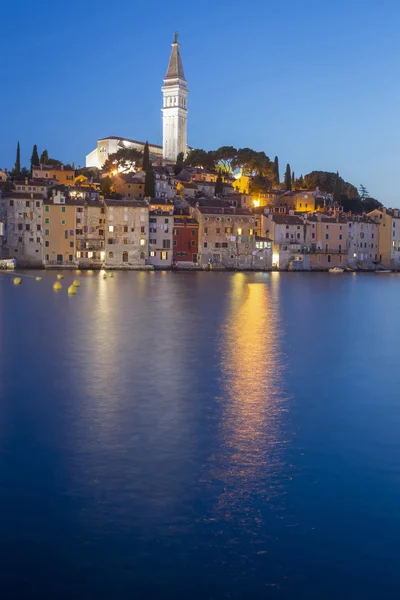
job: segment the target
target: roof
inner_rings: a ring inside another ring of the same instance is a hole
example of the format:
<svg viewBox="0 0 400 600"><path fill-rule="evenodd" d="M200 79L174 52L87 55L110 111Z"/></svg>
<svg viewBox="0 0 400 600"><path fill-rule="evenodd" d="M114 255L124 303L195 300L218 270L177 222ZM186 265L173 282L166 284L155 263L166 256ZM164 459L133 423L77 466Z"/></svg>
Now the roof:
<svg viewBox="0 0 400 600"><path fill-rule="evenodd" d="M272 242L273 240L271 238L267 237L260 236L256 235L255 238L256 243L257 241Z"/></svg>
<svg viewBox="0 0 400 600"><path fill-rule="evenodd" d="M191 217L184 215L175 215L174 218L174 224L179 226L180 225L184 225L189 224L194 226L198 226L198 221Z"/></svg>
<svg viewBox="0 0 400 600"><path fill-rule="evenodd" d="M271 214L273 222L277 224L278 225L282 224L289 225L302 225L304 224L303 220L299 217L292 215L287 215Z"/></svg>
<svg viewBox="0 0 400 600"><path fill-rule="evenodd" d="M125 206L132 207L143 207L147 208L148 206L147 202L143 201L144 200L130 201L119 199L105 199L104 201L105 205L113 207Z"/></svg>
<svg viewBox="0 0 400 600"><path fill-rule="evenodd" d="M158 217L166 218L174 216L168 212L164 212L159 209L153 209L155 210L150 210L149 213L151 216ZM173 209L173 205L171 208Z"/></svg>
<svg viewBox="0 0 400 600"><path fill-rule="evenodd" d="M67 171L75 171L75 169L70 165L46 165L42 164L37 166L33 166L33 170L42 170L49 171L47 170Z"/></svg>
<svg viewBox="0 0 400 600"><path fill-rule="evenodd" d="M12 191L8 192L4 192L3 194L3 198L18 199L26 200L33 199L42 199L43 195L40 193L35 193L27 191L18 192Z"/></svg>
<svg viewBox="0 0 400 600"><path fill-rule="evenodd" d="M149 201L149 205L169 205L174 206L174 202L166 198L153 198Z"/></svg>
<svg viewBox="0 0 400 600"><path fill-rule="evenodd" d="M85 198L71 198L67 196L65 198L65 202L54 202L53 198L43 200L43 205L65 206L63 205L72 206L90 206L103 207L104 205L103 201L97 199L95 200L89 200Z"/></svg>
<svg viewBox="0 0 400 600"><path fill-rule="evenodd" d="M186 81L183 68L182 60L180 55L178 39L178 34L174 34L174 41L172 44L172 49L170 57L166 75L164 80L175 79L179 78Z"/></svg>
<svg viewBox="0 0 400 600"><path fill-rule="evenodd" d="M198 189L198 185L194 183L190 182L182 181L180 183L184 188L191 189Z"/></svg>
<svg viewBox="0 0 400 600"><path fill-rule="evenodd" d="M98 141L114 140L125 141L145 146L145 142L140 141L131 139L130 138L126 138L115 136L109 136L104 138L100 138ZM149 143L149 148L153 147L161 149L164 148L160 145Z"/></svg>
<svg viewBox="0 0 400 600"><path fill-rule="evenodd" d="M139 177L138 177L133 173L118 173L118 175L121 179L127 183L136 183L143 184L143 180Z"/></svg>
<svg viewBox="0 0 400 600"><path fill-rule="evenodd" d="M203 207L198 207L199 212L203 214L229 215L248 216L253 216L251 210L232 207L214 208L216 207L207 207L201 206Z"/></svg>

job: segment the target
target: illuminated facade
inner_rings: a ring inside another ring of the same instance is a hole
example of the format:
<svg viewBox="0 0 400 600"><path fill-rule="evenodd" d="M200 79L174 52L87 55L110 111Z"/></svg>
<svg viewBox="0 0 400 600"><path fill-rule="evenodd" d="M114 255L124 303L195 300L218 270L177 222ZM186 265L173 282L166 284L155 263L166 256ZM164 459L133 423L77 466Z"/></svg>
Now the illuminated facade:
<svg viewBox="0 0 400 600"><path fill-rule="evenodd" d="M105 200L105 207L106 222L105 241L105 266L110 267L133 269L137 269L145 267L148 262L148 217L149 211L147 203L143 201L113 200Z"/></svg>
<svg viewBox="0 0 400 600"><path fill-rule="evenodd" d="M40 266L42 261L42 208L43 198L42 194L23 192L7 192L2 199L2 213L4 214L7 225L6 232L5 244L8 250L7 253L9 258L15 258L20 266Z"/></svg>
<svg viewBox="0 0 400 600"><path fill-rule="evenodd" d="M382 208L376 209L367 214L369 217L379 224L378 247L378 260L385 266L397 269L400 269L400 209L390 209Z"/></svg>
<svg viewBox="0 0 400 600"><path fill-rule="evenodd" d="M162 122L163 122L163 159L170 161L175 162L179 153L187 154L187 101L188 91L179 49L178 36L176 32L172 45L172 49L167 71L162 89L163 95Z"/></svg>

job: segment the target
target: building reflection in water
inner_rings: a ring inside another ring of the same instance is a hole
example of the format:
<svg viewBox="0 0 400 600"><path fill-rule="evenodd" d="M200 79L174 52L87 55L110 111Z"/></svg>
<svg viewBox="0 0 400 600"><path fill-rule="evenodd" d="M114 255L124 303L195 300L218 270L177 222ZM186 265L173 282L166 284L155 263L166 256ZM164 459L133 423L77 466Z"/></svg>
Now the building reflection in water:
<svg viewBox="0 0 400 600"><path fill-rule="evenodd" d="M217 473L217 477L223 481L224 491L219 499L218 508L228 515L242 509L249 497L268 500L282 492L282 449L286 439L281 426L286 410L286 399L284 395L282 382L284 367L280 346L279 287L279 277L263 276L259 283L247 283L249 278L241 273L232 278L231 310L224 326L221 343L222 398L223 414L221 421L222 472Z"/></svg>

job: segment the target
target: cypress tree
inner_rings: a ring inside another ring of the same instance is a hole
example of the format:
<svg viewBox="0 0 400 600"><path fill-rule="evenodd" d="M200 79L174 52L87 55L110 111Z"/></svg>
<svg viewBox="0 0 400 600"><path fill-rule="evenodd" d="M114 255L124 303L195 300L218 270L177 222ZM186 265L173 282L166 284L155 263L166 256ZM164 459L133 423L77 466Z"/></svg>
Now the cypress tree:
<svg viewBox="0 0 400 600"><path fill-rule="evenodd" d="M278 157L276 156L275 156L274 163L274 182L273 182L276 187L279 187L280 185L279 163Z"/></svg>
<svg viewBox="0 0 400 600"><path fill-rule="evenodd" d="M31 172L34 166L38 166L40 163L40 161L38 151L36 143L33 148L33 149L31 157Z"/></svg>
<svg viewBox="0 0 400 600"><path fill-rule="evenodd" d="M155 180L154 171L150 163L150 167L146 170L146 172L144 194L145 197L155 198Z"/></svg>
<svg viewBox="0 0 400 600"><path fill-rule="evenodd" d="M285 184L285 188L287 191L291 191L292 190L292 186L291 171L290 164L287 164L285 173L284 184Z"/></svg>
<svg viewBox="0 0 400 600"><path fill-rule="evenodd" d="M146 141L143 154L142 167L143 170L146 171L151 167L149 151L149 145L147 141Z"/></svg>
<svg viewBox="0 0 400 600"><path fill-rule="evenodd" d="M337 172L336 176L334 192L333 197L334 202L338 204L341 202L342 188L341 180L338 172Z"/></svg>
<svg viewBox="0 0 400 600"><path fill-rule="evenodd" d="M18 140L16 155L16 160L14 168L14 170L16 173L20 173L21 169L20 152L20 143Z"/></svg>
<svg viewBox="0 0 400 600"><path fill-rule="evenodd" d="M47 165L48 163L49 158L48 151L46 150L44 150L41 155L40 158L40 164Z"/></svg>
<svg viewBox="0 0 400 600"><path fill-rule="evenodd" d="M295 173L293 170L291 179L292 185L292 189L296 189L296 184Z"/></svg>
<svg viewBox="0 0 400 600"><path fill-rule="evenodd" d="M223 182L221 172L220 170L216 181L215 190L215 196L221 196L223 192Z"/></svg>

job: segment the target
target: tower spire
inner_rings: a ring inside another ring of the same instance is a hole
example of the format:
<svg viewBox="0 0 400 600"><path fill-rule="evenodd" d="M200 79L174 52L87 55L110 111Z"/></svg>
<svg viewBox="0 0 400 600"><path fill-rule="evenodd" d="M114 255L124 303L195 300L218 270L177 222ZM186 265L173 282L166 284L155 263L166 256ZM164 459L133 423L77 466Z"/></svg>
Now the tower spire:
<svg viewBox="0 0 400 600"><path fill-rule="evenodd" d="M171 53L165 80L172 79L181 79L186 82L185 78L182 61L180 54L178 38L179 37L178 32L175 32L173 40Z"/></svg>

